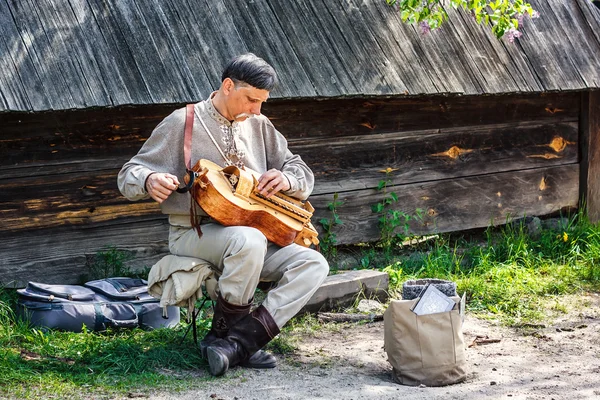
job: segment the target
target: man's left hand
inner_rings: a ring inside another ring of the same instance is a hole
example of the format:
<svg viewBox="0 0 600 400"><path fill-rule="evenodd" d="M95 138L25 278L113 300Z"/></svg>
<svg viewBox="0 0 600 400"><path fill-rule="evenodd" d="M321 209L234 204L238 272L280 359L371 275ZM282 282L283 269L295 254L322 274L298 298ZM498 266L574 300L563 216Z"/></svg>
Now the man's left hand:
<svg viewBox="0 0 600 400"><path fill-rule="evenodd" d="M285 191L290 189L290 184L288 180L285 176L281 171L275 169L271 169L259 177L258 182L257 191L268 198L280 191Z"/></svg>

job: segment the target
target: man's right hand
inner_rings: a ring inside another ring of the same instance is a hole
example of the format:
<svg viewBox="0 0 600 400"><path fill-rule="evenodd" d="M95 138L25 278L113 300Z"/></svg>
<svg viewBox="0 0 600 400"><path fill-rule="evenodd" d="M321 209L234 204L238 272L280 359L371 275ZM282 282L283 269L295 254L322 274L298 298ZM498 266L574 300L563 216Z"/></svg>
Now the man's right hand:
<svg viewBox="0 0 600 400"><path fill-rule="evenodd" d="M161 203L168 198L169 195L175 190L176 190L180 183L177 177L171 174L167 173L163 173L153 172L147 177L146 182L146 190L149 195L156 201L160 204Z"/></svg>

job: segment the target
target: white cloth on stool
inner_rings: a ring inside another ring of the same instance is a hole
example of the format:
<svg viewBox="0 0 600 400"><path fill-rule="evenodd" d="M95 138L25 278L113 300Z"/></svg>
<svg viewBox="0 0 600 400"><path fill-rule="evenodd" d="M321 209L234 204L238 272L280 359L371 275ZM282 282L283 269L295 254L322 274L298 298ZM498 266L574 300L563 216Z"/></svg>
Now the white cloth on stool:
<svg viewBox="0 0 600 400"><path fill-rule="evenodd" d="M204 296L202 288L203 284L205 285L207 292L213 300L216 299L215 291L217 284L217 278L210 263L202 259L168 254L151 267L148 277L148 290L149 294L160 300L160 305L166 314L166 307L171 305L188 308L188 315L191 315L194 309L196 300Z"/></svg>

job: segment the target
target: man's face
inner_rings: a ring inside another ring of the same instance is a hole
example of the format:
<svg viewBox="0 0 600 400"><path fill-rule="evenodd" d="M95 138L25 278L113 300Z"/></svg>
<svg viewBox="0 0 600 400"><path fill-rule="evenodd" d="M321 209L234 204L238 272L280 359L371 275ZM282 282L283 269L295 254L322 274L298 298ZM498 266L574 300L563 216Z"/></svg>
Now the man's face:
<svg viewBox="0 0 600 400"><path fill-rule="evenodd" d="M227 77L225 82L226 106L228 111L229 117L236 121L240 122L255 115L260 115L262 104L269 98L269 91L253 87L242 82L235 83Z"/></svg>

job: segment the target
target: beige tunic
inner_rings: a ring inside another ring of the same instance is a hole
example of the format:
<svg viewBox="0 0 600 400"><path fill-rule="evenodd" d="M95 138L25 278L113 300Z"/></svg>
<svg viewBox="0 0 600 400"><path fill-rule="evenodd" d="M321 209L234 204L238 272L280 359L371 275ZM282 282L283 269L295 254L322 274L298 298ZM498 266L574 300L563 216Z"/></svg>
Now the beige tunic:
<svg viewBox="0 0 600 400"><path fill-rule="evenodd" d="M229 162L224 159L221 153L225 153L232 139L247 168L263 173L272 168L282 171L292 186L285 194L303 200L307 198L313 190L314 178L312 171L303 161L300 156L292 154L288 148L287 141L281 133L277 131L268 118L262 115L253 117L241 122L231 123L219 114L214 107L211 99L195 104L195 117L192 138L192 147L191 162L192 166L200 159L207 159L224 166ZM180 183L187 172L183 152L185 117L185 108L181 108L166 117L154 130L137 155L123 166L118 176L118 188L124 196L133 201L148 198L145 186L146 179L153 172L169 173L179 177ZM174 192L160 205L162 213L170 215L171 224L189 226L190 193L182 194ZM203 121L222 151L220 152L204 128L199 118Z"/></svg>

